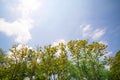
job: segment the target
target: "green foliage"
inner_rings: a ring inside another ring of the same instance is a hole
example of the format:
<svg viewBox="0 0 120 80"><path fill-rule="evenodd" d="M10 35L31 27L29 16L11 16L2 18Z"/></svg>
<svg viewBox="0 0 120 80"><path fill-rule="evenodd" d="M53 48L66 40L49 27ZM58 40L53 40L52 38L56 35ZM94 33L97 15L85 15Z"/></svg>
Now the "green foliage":
<svg viewBox="0 0 120 80"><path fill-rule="evenodd" d="M0 51L0 80L25 80L23 79L28 78L31 80L104 80L108 79L109 73L110 71L104 67L108 64L108 61L106 57L105 56L106 52L106 48L107 46L101 43L95 42L88 44L88 41L84 40L73 40L75 41L70 41L66 44L62 43L59 43L59 45L55 46L50 45L42 47L37 47L36 49L32 49L27 46L24 45L20 48L19 49L17 45L15 45L9 50L9 54L5 54L5 53L1 48ZM114 71L112 65L112 71ZM114 60L113 64L115 62ZM119 58L114 58L117 59Z"/></svg>
<svg viewBox="0 0 120 80"><path fill-rule="evenodd" d="M105 51L106 45L96 42L94 42L91 44L86 44L89 43L85 40L75 40L77 41L72 41L68 42L68 46L69 50L70 51L72 55L72 59L76 66L78 72L79 78L79 80L85 80L83 79L92 80L104 80L106 79L105 74L103 74L104 69L105 71L105 65L107 65L103 63L107 62L104 60L100 60L101 56L102 58L104 54L103 52Z"/></svg>
<svg viewBox="0 0 120 80"><path fill-rule="evenodd" d="M120 51L118 51L116 55L114 56L116 57L111 58L111 65L110 72L111 70L110 80L120 80Z"/></svg>

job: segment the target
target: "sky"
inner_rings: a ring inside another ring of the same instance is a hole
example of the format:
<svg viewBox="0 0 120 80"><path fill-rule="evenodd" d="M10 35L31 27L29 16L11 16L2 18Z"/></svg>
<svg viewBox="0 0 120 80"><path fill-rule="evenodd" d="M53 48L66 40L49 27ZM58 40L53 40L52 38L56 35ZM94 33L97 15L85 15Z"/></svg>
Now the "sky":
<svg viewBox="0 0 120 80"><path fill-rule="evenodd" d="M57 42L66 42L70 40L85 39L91 42L95 41L107 44L108 46L107 50L109 51L110 55L115 55L115 53L119 50L120 50L120 22L120 1L118 0L0 0L0 48L7 51L8 49L12 47L13 44L26 44L30 46L34 47L38 45L42 46L50 44L53 44Z"/></svg>

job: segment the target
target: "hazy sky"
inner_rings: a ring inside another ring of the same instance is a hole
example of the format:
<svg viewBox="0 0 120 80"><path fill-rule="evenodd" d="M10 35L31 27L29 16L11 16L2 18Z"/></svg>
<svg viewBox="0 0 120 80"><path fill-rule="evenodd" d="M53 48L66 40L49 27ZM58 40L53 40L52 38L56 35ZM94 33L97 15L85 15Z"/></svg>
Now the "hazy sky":
<svg viewBox="0 0 120 80"><path fill-rule="evenodd" d="M37 45L44 46L42 45L52 44L55 42L59 41L66 42L70 40L82 39L86 39L91 42L92 41L96 41L104 43L108 45L108 50L114 55L119 49L120 51L120 1L118 0L0 0L0 48L7 50L14 44L26 44L30 46L34 47Z"/></svg>

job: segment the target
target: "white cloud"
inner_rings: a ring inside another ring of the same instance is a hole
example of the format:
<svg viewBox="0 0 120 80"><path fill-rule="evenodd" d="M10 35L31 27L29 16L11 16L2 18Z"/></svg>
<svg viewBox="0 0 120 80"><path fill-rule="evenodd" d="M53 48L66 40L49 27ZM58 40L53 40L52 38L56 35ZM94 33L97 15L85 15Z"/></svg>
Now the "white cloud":
<svg viewBox="0 0 120 80"><path fill-rule="evenodd" d="M38 7L39 9L39 3L41 3L37 0L19 0L17 4L17 5L10 7L12 8L14 12L17 12L14 14L18 14L22 15L15 20L16 21L10 22L5 21L5 19L1 19L0 17L0 32L2 32L6 34L8 36L13 37L15 38L15 42L20 43L26 43L31 39L32 39L30 32L30 31L34 26L34 21L35 20L31 19L31 15Z"/></svg>
<svg viewBox="0 0 120 80"><path fill-rule="evenodd" d="M98 42L106 45L107 45L109 44L105 41L100 41Z"/></svg>
<svg viewBox="0 0 120 80"><path fill-rule="evenodd" d="M93 41L94 40L101 38L105 33L105 29L96 29L93 34L92 37Z"/></svg>
<svg viewBox="0 0 120 80"><path fill-rule="evenodd" d="M19 3L16 9L15 7L15 10L18 10L21 14L22 17L29 17L34 11L38 9L41 4L40 4L39 0L19 0Z"/></svg>
<svg viewBox="0 0 120 80"><path fill-rule="evenodd" d="M82 37L86 37L85 38L90 36L91 32L91 27L88 23L88 25L81 25L80 27L82 31Z"/></svg>
<svg viewBox="0 0 120 80"><path fill-rule="evenodd" d="M32 27L33 25L31 24L33 23L27 20L24 20L24 21L20 19L10 23L11 22L6 22L6 21L2 19L2 21L0 18L0 32L2 32L6 34L6 35L12 37L10 36L15 37L15 42L21 43L25 43L29 41L31 39L32 39L31 35L29 31Z"/></svg>
<svg viewBox="0 0 120 80"><path fill-rule="evenodd" d="M53 46L58 46L60 42L61 43L64 43L65 45L65 40L64 39L60 39L58 40L54 42L53 42L52 46L55 47Z"/></svg>
<svg viewBox="0 0 120 80"><path fill-rule="evenodd" d="M81 27L83 32L85 32L89 31L91 26L89 24L87 25L79 26Z"/></svg>
<svg viewBox="0 0 120 80"><path fill-rule="evenodd" d="M90 38L94 40L96 40L102 37L105 33L105 29L101 29L99 28L95 29L92 27L90 26L92 25L87 24L89 25L81 25L80 28L82 31L82 37L85 38Z"/></svg>

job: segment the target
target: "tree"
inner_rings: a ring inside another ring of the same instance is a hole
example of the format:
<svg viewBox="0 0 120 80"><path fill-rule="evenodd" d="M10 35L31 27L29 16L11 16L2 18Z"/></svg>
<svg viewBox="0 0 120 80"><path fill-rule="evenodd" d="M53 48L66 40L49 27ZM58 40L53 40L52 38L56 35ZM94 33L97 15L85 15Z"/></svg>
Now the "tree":
<svg viewBox="0 0 120 80"><path fill-rule="evenodd" d="M107 46L101 43L95 42L91 43L93 44L87 44L89 43L85 40L75 40L77 41L72 41L68 42L68 47L70 52L72 56L73 64L75 64L77 68L79 78L77 79L80 80L85 80L83 79L92 80L105 80L106 78L105 73L104 75L105 66L107 63L103 55L106 53L105 50ZM100 60L101 57L103 57L104 59Z"/></svg>
<svg viewBox="0 0 120 80"><path fill-rule="evenodd" d="M68 44L60 43L57 46L49 45L42 47L38 47L35 49L29 47L25 45L22 45L20 48L18 45L14 45L9 51L10 54L6 55L4 51L2 50L0 50L0 79L3 80L25 80L23 79L28 78L31 80L104 80L108 79L108 75L109 71L104 67L108 64L108 62L105 56L106 52L106 45L98 42L88 43L88 41L84 40L72 40L67 43Z"/></svg>
<svg viewBox="0 0 120 80"><path fill-rule="evenodd" d="M5 53L1 48L0 51L0 79L7 79L6 76L6 74L9 72L7 71L6 71L8 59L7 60L7 55Z"/></svg>
<svg viewBox="0 0 120 80"><path fill-rule="evenodd" d="M110 62L111 66L110 69L111 73L110 76L110 80L120 80L120 51L118 51L115 56L115 58L114 56L111 60L111 64Z"/></svg>

